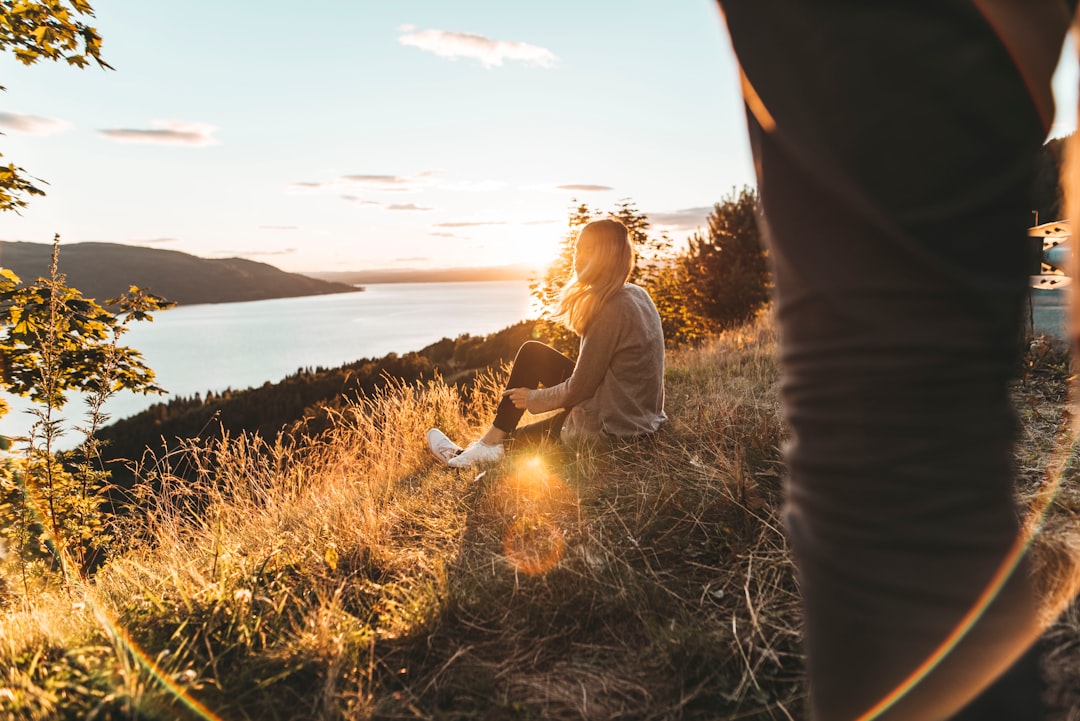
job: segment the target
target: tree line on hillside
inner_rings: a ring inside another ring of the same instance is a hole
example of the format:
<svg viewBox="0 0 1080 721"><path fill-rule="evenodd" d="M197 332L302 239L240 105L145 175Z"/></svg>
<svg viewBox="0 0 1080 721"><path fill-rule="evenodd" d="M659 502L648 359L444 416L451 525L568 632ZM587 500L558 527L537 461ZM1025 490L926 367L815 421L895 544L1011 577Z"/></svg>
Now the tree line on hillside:
<svg viewBox="0 0 1080 721"><path fill-rule="evenodd" d="M453 339L445 338L418 351L363 359L333 368L300 369L279 382L241 390L227 390L188 397L176 397L98 430L96 436L104 446L102 457L111 471L115 492L111 500L120 503L135 479L129 462L142 460L148 448L153 456L161 457L187 439L248 433L272 440L280 433L292 436L316 436L328 426L335 411L341 410L347 403L395 383L415 383L439 377L467 388L477 372L511 360L520 345L535 335L536 321L523 321L490 335L463 334Z"/></svg>
<svg viewBox="0 0 1080 721"><path fill-rule="evenodd" d="M645 288L654 300L661 318L667 344L670 348L698 342L719 330L743 323L755 314L769 299L771 284L768 256L760 235L758 223L759 204L756 190L744 186L715 204L706 221L706 227L690 236L687 247L680 249L668 234L654 232L649 219L629 198L620 201L606 214L581 202L572 208L557 258L531 286L532 294L544 312L541 319L544 333L555 346L569 355L576 354L577 340L573 333L547 320L563 288L573 275L574 246L577 234L584 225L601 217L616 218L626 226L636 253L636 262L629 281Z"/></svg>

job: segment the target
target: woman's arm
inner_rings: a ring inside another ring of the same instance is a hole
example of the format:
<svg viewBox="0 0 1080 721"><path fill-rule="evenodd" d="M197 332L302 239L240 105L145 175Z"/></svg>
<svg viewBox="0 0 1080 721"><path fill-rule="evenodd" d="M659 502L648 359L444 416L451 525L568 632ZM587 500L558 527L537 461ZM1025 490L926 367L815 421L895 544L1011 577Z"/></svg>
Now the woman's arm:
<svg viewBox="0 0 1080 721"><path fill-rule="evenodd" d="M579 356L572 375L566 381L548 388L529 390L526 399L526 408L532 413L541 413L556 409L572 407L593 396L609 368L622 335L624 314L615 311L614 303L609 302L593 320L582 339Z"/></svg>
<svg viewBox="0 0 1080 721"><path fill-rule="evenodd" d="M527 409L528 394L532 389L524 387L518 387L505 390L502 394L502 398L509 398L512 403L515 407L523 410Z"/></svg>

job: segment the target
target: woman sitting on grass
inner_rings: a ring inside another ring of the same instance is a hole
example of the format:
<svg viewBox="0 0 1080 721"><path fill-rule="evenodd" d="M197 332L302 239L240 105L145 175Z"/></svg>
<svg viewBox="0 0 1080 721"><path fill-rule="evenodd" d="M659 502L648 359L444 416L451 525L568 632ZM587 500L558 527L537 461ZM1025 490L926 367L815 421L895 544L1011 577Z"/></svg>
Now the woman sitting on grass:
<svg viewBox="0 0 1080 721"><path fill-rule="evenodd" d="M518 351L492 425L483 436L463 450L437 428L427 431L428 446L439 461L451 467L463 468L494 463L503 458L503 441L509 439L517 443L534 443L549 437L564 439L582 437L635 438L654 433L666 419L664 411L664 339L659 315L647 291L628 282L635 258L626 227L619 220L607 219L588 223L578 234L574 261L575 277L563 291L556 317L581 337L578 363L546 345L533 341L525 342ZM561 413L517 429L525 409L536 415L561 408Z"/></svg>

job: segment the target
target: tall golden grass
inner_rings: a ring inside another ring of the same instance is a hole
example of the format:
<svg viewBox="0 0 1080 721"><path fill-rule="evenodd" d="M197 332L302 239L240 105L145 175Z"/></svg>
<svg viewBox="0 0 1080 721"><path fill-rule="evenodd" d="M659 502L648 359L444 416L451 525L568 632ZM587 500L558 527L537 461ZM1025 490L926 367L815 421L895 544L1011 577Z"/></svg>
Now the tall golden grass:
<svg viewBox="0 0 1080 721"><path fill-rule="evenodd" d="M485 473L461 473L435 464L423 444L425 429L437 425L459 440L475 436L489 420L505 368L481 377L481 391L467 396L443 382L396 386L338 412L331 430L313 440L264 442L244 436L196 442L140 464L142 514L125 520L123 547L91 580L70 591L43 585L26 595L10 582L0 629L0 717L13 719L96 718L344 719L802 719L804 697L797 584L781 526L783 424L780 418L775 333L767 314L701 348L670 353L667 379L669 424L651 441L616 447L593 445L516 451ZM1020 452L1023 493L1034 493L1048 435L1061 415L1065 373L1045 360L1017 386L1027 432ZM1035 550L1048 596L1076 579L1075 479L1070 476ZM1080 623L1072 610L1048 630L1049 652L1058 668L1080 670ZM1061 679L1056 703L1072 703Z"/></svg>

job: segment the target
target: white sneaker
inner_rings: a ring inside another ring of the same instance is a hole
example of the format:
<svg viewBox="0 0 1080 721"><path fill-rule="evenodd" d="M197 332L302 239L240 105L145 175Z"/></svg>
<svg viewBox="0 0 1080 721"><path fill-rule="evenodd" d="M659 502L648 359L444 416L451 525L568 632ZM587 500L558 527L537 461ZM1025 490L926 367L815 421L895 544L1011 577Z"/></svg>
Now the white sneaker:
<svg viewBox="0 0 1080 721"><path fill-rule="evenodd" d="M452 441L440 430L436 428L432 428L427 432L426 436L429 449L438 461L444 465L448 465L449 460L463 452L462 448Z"/></svg>
<svg viewBox="0 0 1080 721"><path fill-rule="evenodd" d="M502 444L488 445L480 441L474 441L463 451L447 461L447 465L454 468L466 468L481 465L489 465L498 462L504 456L504 450Z"/></svg>

